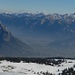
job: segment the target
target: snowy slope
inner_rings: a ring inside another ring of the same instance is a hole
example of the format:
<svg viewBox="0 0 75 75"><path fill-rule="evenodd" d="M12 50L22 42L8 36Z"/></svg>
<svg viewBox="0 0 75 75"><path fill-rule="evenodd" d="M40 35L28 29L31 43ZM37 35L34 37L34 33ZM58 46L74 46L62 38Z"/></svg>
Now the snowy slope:
<svg viewBox="0 0 75 75"><path fill-rule="evenodd" d="M74 66L75 62L75 60L70 60L66 59L64 63L62 63L59 65L52 66L43 64L31 63L22 63L24 62L16 63L4 61L0 61L0 75L40 75L38 74L43 75L42 72L46 72L49 71L47 72L57 75L59 74L57 73L61 73L63 69L64 70L66 68L70 68ZM58 70L59 70L59 71L58 72Z"/></svg>

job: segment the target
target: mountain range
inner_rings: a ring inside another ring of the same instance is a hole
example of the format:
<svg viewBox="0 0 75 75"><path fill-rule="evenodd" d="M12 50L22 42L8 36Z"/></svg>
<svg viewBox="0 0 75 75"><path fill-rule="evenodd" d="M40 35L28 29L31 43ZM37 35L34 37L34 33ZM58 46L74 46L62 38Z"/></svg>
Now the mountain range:
<svg viewBox="0 0 75 75"><path fill-rule="evenodd" d="M74 51L75 47L74 45L75 43L75 13L69 14L56 14L58 13L52 14L48 14L40 13L36 14L28 13L7 13L3 12L5 13L0 13L0 20L7 28L8 26L9 32L10 30L13 35L15 40L15 37L19 38L21 43L18 44L21 44L22 42L29 46L28 49L30 46L35 50L33 51L28 55L32 54L30 55L36 56L34 55L43 57L60 56L71 57L75 57L75 49ZM8 41L10 38L9 36L8 39L4 38L4 39ZM17 39L16 39L16 40L20 41ZM15 52L17 50L16 48ZM12 34L7 34L10 35ZM16 46L18 47L17 44ZM22 51L24 51L23 49ZM32 53L33 52L35 53Z"/></svg>

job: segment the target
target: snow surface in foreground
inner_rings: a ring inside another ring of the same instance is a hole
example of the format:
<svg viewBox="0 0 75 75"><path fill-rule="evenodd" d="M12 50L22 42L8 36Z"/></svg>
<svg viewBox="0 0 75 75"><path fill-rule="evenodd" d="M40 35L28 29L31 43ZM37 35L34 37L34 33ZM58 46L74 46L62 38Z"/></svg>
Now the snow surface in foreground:
<svg viewBox="0 0 75 75"><path fill-rule="evenodd" d="M16 63L4 61L0 61L0 75L38 75L40 74L41 75L43 74L39 72L45 72L49 71L47 72L57 75L59 75L57 74L63 72L61 71L67 68L70 68L74 66L75 64L75 60L68 60L68 59L63 63L59 65L61 66L55 65L57 66L52 66L43 64L31 63L22 63L24 62ZM59 68L59 72L58 70ZM39 74L38 74L38 73L39 73Z"/></svg>

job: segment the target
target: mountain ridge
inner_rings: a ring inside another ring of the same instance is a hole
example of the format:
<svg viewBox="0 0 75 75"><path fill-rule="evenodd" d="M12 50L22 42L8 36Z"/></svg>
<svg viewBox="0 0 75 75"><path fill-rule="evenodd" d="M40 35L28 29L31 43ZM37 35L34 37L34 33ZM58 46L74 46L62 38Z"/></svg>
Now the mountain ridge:
<svg viewBox="0 0 75 75"><path fill-rule="evenodd" d="M13 26L11 27L14 28L16 31L16 28L19 32L19 30L23 30L29 32L35 32L35 34L39 32L39 33L43 33L44 32L49 34L50 33L55 32L53 33L58 32L60 31L60 32L68 34L69 33L75 33L75 26L74 28L75 20L75 14L74 13L69 15L67 14L62 15L58 14L50 14L46 15L42 13L37 14L27 13L23 13L15 14L17 13L12 14L6 13L0 13L0 20L9 27ZM17 27L18 24L18 29Z"/></svg>
<svg viewBox="0 0 75 75"><path fill-rule="evenodd" d="M21 41L17 38L13 36L11 32L8 31L7 27L1 24L0 25L0 55L8 57L6 56L25 56L29 55L27 54L32 55L31 53L34 53L33 50L34 49L27 44Z"/></svg>

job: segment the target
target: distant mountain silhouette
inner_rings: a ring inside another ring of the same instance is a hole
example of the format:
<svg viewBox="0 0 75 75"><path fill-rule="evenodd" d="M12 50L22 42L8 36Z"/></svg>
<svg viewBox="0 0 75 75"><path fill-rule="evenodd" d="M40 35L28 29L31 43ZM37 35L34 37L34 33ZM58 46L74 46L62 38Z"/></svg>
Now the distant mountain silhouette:
<svg viewBox="0 0 75 75"><path fill-rule="evenodd" d="M22 13L16 14L18 13L11 13L13 14L9 13L0 13L0 18L1 22L2 22L8 27L10 28L8 29L12 29L11 30L15 35L19 33L23 36L27 34L27 35L34 34L30 36L34 36L35 34L35 36L43 34L42 35L42 36L45 35L49 35L50 37L56 35L54 34L59 35L56 37L63 35L74 35L75 33L75 13L71 14L62 14L64 15L58 14L50 14L46 15L42 13L37 14L27 13Z"/></svg>

